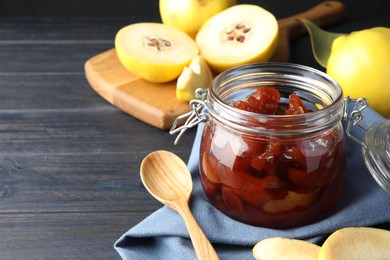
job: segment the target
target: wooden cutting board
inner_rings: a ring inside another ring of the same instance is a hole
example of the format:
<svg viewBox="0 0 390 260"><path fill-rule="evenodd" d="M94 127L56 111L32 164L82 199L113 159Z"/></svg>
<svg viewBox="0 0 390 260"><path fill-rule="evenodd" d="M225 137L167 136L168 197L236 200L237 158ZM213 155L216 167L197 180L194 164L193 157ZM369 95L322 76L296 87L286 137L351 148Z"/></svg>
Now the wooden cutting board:
<svg viewBox="0 0 390 260"><path fill-rule="evenodd" d="M121 64L116 55L115 49L110 49L91 58L85 63L85 72L87 80L93 89L108 102L134 117L147 123L155 127L165 130L169 129L176 117L191 110L188 102L183 102L176 99L176 81L160 84L152 83L144 80L128 72ZM299 18L309 19L321 27L340 21L343 16L344 7L342 3L337 1L326 1L305 12L286 18L278 20L279 28L279 43L276 51L271 61L278 61L287 62L289 59L289 41L293 38L306 32L306 30L299 20Z"/></svg>

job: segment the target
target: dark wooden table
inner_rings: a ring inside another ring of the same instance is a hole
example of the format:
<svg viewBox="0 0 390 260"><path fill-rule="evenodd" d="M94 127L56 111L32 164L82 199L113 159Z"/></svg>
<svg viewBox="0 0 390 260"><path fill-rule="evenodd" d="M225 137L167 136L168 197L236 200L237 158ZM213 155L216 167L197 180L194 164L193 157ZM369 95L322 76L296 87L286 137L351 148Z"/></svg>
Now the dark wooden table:
<svg viewBox="0 0 390 260"><path fill-rule="evenodd" d="M127 115L106 102L92 90L85 78L84 71L84 62L94 55L113 47L113 40L117 30L132 21L128 18L118 19L66 18L0 18L0 251L0 259L14 259L64 257L89 259L119 257L113 249L113 243L125 231L139 222L146 216L162 205L145 192L139 177L139 164L148 153L158 149L171 150L187 161L195 131L189 131L183 138L179 147L173 145L174 137L164 131L154 128Z"/></svg>
<svg viewBox="0 0 390 260"><path fill-rule="evenodd" d="M152 20L147 17L131 17L113 18L73 17L0 17L0 255L0 259L48 259L59 258L82 259L115 259L119 257L113 248L113 243L125 232L161 206L146 192L139 178L139 166L142 159L150 152L160 149L173 151L186 161L190 153L195 130L187 131L178 147L173 145L174 137L163 131L152 127L133 118L107 103L91 89L84 76L84 63L88 58L113 47L114 34L122 27L132 22ZM307 35L292 41L290 61L318 67L311 55ZM358 19L353 20L331 28L341 32L381 24L383 20L366 20L364 24ZM388 18L385 25L390 26Z"/></svg>

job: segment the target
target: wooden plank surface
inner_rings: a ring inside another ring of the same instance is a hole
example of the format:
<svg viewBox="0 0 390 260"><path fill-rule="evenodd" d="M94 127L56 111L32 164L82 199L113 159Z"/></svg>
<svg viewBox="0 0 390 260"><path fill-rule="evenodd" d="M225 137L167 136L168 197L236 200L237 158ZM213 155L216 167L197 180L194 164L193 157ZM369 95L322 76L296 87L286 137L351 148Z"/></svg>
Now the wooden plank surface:
<svg viewBox="0 0 390 260"><path fill-rule="evenodd" d="M88 81L93 89L100 95L110 103L127 113L153 126L166 130L171 127L176 117L191 110L187 102L179 101L176 97L176 81L164 83L155 83L144 80L126 70L120 62L116 54L115 49L111 49L90 58L85 65L85 71ZM344 6L341 2L328 1L319 4L304 12L282 19L278 20L279 26L279 31L278 44L275 52L271 60L281 62L288 62L289 58L290 40L300 34L304 33L306 29L296 20L299 18L309 19L321 26L332 24L341 20L343 16Z"/></svg>
<svg viewBox="0 0 390 260"><path fill-rule="evenodd" d="M115 49L111 49L95 56L87 61L85 65L85 71L88 81L95 91L110 103L116 106L131 115L149 124L164 130L169 129L177 116L186 113L191 109L188 102L180 101L176 98L176 81L156 84L142 79L127 71L118 60Z"/></svg>
<svg viewBox="0 0 390 260"><path fill-rule="evenodd" d="M195 131L189 131L184 137L180 146L173 146L174 136L146 124L124 113L106 102L90 88L84 73L84 63L89 57L112 47L114 33L125 24L132 22L129 18L102 19L90 18L0 18L0 230L0 259L119 259L113 247L114 242L128 229L162 205L146 192L139 178L139 165L144 156L157 149L172 150L187 161Z"/></svg>

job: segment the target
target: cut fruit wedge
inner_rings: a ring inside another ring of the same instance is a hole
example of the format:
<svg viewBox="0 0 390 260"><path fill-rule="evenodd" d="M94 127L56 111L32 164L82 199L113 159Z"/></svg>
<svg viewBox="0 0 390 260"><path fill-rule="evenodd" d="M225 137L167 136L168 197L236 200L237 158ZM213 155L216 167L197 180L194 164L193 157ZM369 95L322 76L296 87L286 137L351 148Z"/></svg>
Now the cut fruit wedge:
<svg viewBox="0 0 390 260"><path fill-rule="evenodd" d="M122 65L130 72L148 81L159 83L171 81L177 79L183 70L199 52L195 41L186 34L178 29L159 23L137 23L125 27L118 31L115 40L115 47L117 55Z"/></svg>
<svg viewBox="0 0 390 260"><path fill-rule="evenodd" d="M366 227L351 227L338 230L331 234L326 240L322 246L318 256L318 260L333 259L389 259L390 253L390 231L382 229Z"/></svg>
<svg viewBox="0 0 390 260"><path fill-rule="evenodd" d="M184 68L183 72L182 72L177 81L176 94L177 99L184 101L189 101L195 98L195 90L198 88L208 88L213 78L212 73L208 65L202 56L199 55L194 57L189 66Z"/></svg>
<svg viewBox="0 0 390 260"><path fill-rule="evenodd" d="M202 55L213 70L217 72L221 72L230 68L248 63L265 61L269 60L276 49L279 29L277 21L273 14L262 8L256 5L244 4L239 4L231 7L223 11L212 17L204 23L196 37L196 41Z"/></svg>
<svg viewBox="0 0 390 260"><path fill-rule="evenodd" d="M253 249L253 254L256 259L283 260L316 260L318 254L320 250L320 247L314 244L301 240L293 239L278 237L275 237L262 240L255 245Z"/></svg>

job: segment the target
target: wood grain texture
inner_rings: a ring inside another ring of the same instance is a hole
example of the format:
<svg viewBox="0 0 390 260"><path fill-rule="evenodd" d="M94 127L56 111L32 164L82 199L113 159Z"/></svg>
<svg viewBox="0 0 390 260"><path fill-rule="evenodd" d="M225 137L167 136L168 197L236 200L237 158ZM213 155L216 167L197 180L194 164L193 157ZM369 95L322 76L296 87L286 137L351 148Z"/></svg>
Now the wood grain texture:
<svg viewBox="0 0 390 260"><path fill-rule="evenodd" d="M164 130L170 129L176 117L191 110L187 102L179 101L176 97L176 81L161 84L149 82L138 77L126 70L119 61L114 48L110 49L87 60L85 64L85 71L86 77L92 88L100 95L110 103L127 113L151 125ZM289 44L291 39L305 32L304 28L297 20L297 18L307 18L322 26L325 26L342 20L344 7L341 2L324 2L305 12L286 18L279 20L279 41L275 54L270 61L285 62L289 61Z"/></svg>
<svg viewBox="0 0 390 260"><path fill-rule="evenodd" d="M127 71L119 61L114 48L110 49L88 60L85 64L85 72L87 80L96 92L109 102L131 115L151 125L164 130L169 129L176 117L189 111L190 107L188 103L176 99L176 81L165 83L155 84L142 79Z"/></svg>
<svg viewBox="0 0 390 260"><path fill-rule="evenodd" d="M0 150L0 259L120 259L112 245L122 234L161 206L144 188L139 177L139 166L144 156L155 150L162 149L173 151L184 159L188 159L195 131L191 130L183 137L180 147L173 144L175 137L132 117L106 102L90 88L84 73L84 62L91 56L112 47L114 33L124 24L134 21L127 17L111 19L81 18L0 18L1 37L0 42Z"/></svg>

